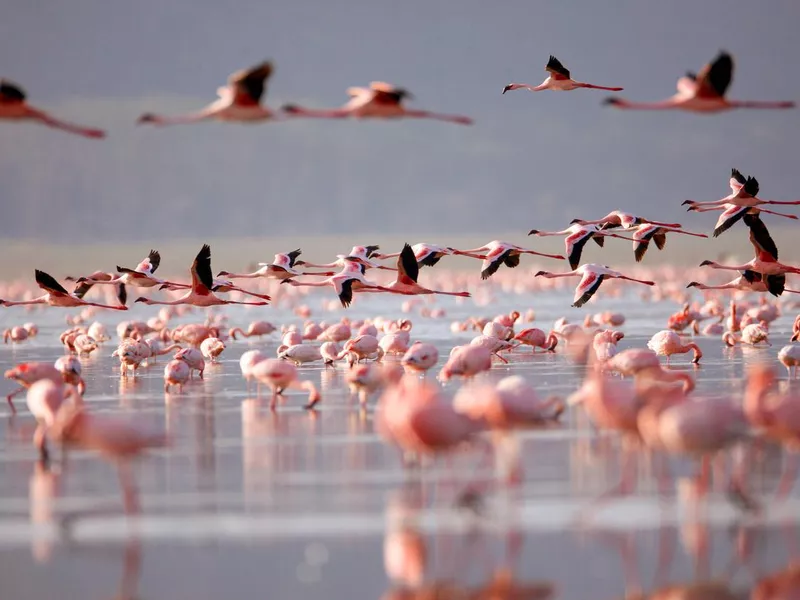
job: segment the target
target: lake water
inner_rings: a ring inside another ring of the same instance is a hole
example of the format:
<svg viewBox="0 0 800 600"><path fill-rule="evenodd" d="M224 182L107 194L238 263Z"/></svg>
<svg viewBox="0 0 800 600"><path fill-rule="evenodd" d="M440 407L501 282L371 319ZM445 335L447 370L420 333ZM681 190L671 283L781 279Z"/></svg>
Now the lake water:
<svg viewBox="0 0 800 600"><path fill-rule="evenodd" d="M230 341L218 364L207 368L205 378L166 398L163 389L164 357L134 378L120 379L112 341L83 361L88 403L95 412L137 414L167 429L174 442L170 448L149 453L135 467L144 513L135 519L124 518L115 468L88 453L72 451L67 469L41 470L30 440L32 420L20 395L16 420L0 405L0 597L4 599L79 598L162 598L196 600L237 597L282 598L591 598L652 597L670 586L693 586L698 598L773 597L755 595L760 581L800 560L797 496L776 504L772 499L781 471L781 452L767 446L751 471L750 487L765 507L758 515L741 513L718 488L696 509L686 500L694 465L674 462L677 492L660 500L646 460L639 461L640 482L636 494L599 506L588 523L576 521L595 497L619 480L619 446L616 438L594 434L579 413L567 413L562 428L519 433L525 477L519 487L488 492L478 513L455 506L459 492L473 478L492 478L492 467L480 468L480 455L468 451L420 468L404 468L396 450L386 445L373 430L373 402L362 411L342 383L343 367L327 372L319 366L302 367L303 376L320 385L324 398L317 413L301 410L303 397L293 391L276 413L248 394L237 363L243 351L257 346L273 354L280 340L277 333L261 341ZM580 321L587 311L620 310L627 316L621 348L644 346L651 334L664 327L675 303L643 303L635 295L602 299L585 310L569 309L571 291L545 294L499 294L487 307L441 299L447 318L427 319L413 313L412 340L433 341L440 349L442 363L453 344L466 342L477 333L450 334L450 321L476 314L491 316L510 310L536 308L536 325L547 330L560 315ZM676 359L672 368L696 371L699 395L739 395L746 362L774 358L789 335L794 314L790 310L771 327L771 349L727 348L716 338L701 338L703 365L695 369L684 356ZM40 326L40 336L18 346L0 346L0 369L27 360L53 360L63 352L57 340L68 312L57 309L28 313L19 308L0 311L2 328L32 320ZM496 365L487 378L521 374L546 394L567 395L580 384L580 370L563 356L515 351L508 365ZM398 298L359 297L348 313L323 314L318 295L309 299L315 318L401 316ZM279 325L302 322L287 308L227 309L231 327L261 317ZM153 316L156 309L138 306L125 315L100 313L98 319L112 326L120 319ZM403 584L391 566L399 557L410 571ZM179 321L202 320L200 311ZM5 380L0 391L7 394L14 386ZM445 386L453 394L459 382Z"/></svg>

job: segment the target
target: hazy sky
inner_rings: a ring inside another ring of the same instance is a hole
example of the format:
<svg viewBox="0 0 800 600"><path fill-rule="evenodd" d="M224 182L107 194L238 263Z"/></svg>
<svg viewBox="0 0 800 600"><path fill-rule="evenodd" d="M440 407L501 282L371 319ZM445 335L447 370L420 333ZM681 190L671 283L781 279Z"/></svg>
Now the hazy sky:
<svg viewBox="0 0 800 600"><path fill-rule="evenodd" d="M763 198L800 199L797 171L800 111L742 111L708 117L677 113L627 113L600 106L606 92L590 91L500 94L510 81L540 83L549 53L558 56L578 80L626 87L622 95L639 100L657 100L673 94L678 76L701 67L723 47L735 55L736 67L730 98L800 100L798 1L751 2L723 0L653 2L425 0L162 1L46 0L7 3L0 26L0 74L25 86L31 102L79 122L108 128L106 141L86 140L34 125L0 123L0 235L68 240L158 239L168 236L288 235L346 233L470 234L564 227L572 217L596 218L617 207L710 230L715 215L687 216L679 205L684 198L715 199L725 195L731 166L759 177ZM414 107L471 115L476 122L472 128L437 122L349 122L311 121L255 125L205 124L158 129L133 124L142 111L172 113L204 106L231 72L269 58L276 63L266 102L275 107L290 101L321 107L343 104L347 87L385 79L415 93Z"/></svg>

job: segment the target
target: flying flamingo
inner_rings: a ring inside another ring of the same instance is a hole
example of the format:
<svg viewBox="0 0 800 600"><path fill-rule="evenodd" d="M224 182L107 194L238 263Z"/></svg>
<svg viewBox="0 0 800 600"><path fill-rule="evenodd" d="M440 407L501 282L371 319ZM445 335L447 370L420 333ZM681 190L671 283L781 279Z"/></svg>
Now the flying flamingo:
<svg viewBox="0 0 800 600"><path fill-rule="evenodd" d="M31 106L26 101L26 93L20 86L8 80L0 78L0 120L35 121L51 127L86 137L98 139L105 137L105 132L99 129L87 128L56 119L44 111Z"/></svg>
<svg viewBox="0 0 800 600"><path fill-rule="evenodd" d="M328 264L303 263L310 268L342 268L349 263L357 263L363 267L362 272L366 269L375 268L382 270L396 270L393 268L378 264L372 259L386 258L386 256L378 254L379 246L375 245L367 246L353 246L348 255L341 254L337 255L337 260Z"/></svg>
<svg viewBox="0 0 800 600"><path fill-rule="evenodd" d="M417 281L419 272L419 267L414 252L409 244L405 244L397 262L397 266L398 276L394 281L386 285L385 287L395 293L410 295L421 295L434 294L447 295L461 297L470 297L470 293L466 291L458 292L451 292L436 290L432 290L419 285Z"/></svg>
<svg viewBox="0 0 800 600"><path fill-rule="evenodd" d="M418 118L439 120L466 125L472 124L472 119L464 116L434 113L427 111L408 109L403 104L404 98L412 98L411 94L406 90L387 83L379 82L372 82L369 88L354 87L348 88L347 93L352 99L340 108L321 110L310 109L291 104L283 106L283 110L289 115L299 117L332 118Z"/></svg>
<svg viewBox="0 0 800 600"><path fill-rule="evenodd" d="M789 273L796 274L800 274L800 268L784 264L777 261L767 252L755 247L756 252L756 256L748 262L741 265L722 265L716 262L708 260L701 262L699 266L707 266L713 269L741 271L749 270L764 275L784 275Z"/></svg>
<svg viewBox="0 0 800 600"><path fill-rule="evenodd" d="M520 263L520 256L523 254L528 254L563 260L565 256L548 254L526 249L510 243L497 240L494 240L483 246L473 249L463 251L463 254L484 260L481 269L481 279L485 280L495 274L501 265L505 264L508 268L516 268Z"/></svg>
<svg viewBox="0 0 800 600"><path fill-rule="evenodd" d="M621 279L635 282L650 286L656 285L653 281L642 280L626 276L619 272L604 266L596 264L587 263L578 267L572 271L564 273L553 273L542 271L537 272L535 276L542 276L548 278L555 278L576 276L580 276L581 280L578 285L574 297L573 307L581 307L596 293L604 279L611 278Z"/></svg>
<svg viewBox="0 0 800 600"><path fill-rule="evenodd" d="M532 92L545 90L560 91L570 91L581 88L596 89L610 91L621 91L625 88L619 87L612 87L600 86L576 81L571 78L570 72L555 56L551 55L545 69L550 74L540 85L536 86L525 84L512 83L505 86L502 93L519 89L526 89Z"/></svg>
<svg viewBox="0 0 800 600"><path fill-rule="evenodd" d="M733 204L742 207L758 207L766 204L777 205L796 205L800 204L800 200L792 201L784 201L762 200L756 197L760 189L759 183L755 177L750 176L746 177L734 167L731 171L729 183L732 193L724 198L714 201L703 202L691 200L685 200L681 205L689 205L688 211L692 211L699 207L706 208L720 208L727 204Z"/></svg>
<svg viewBox="0 0 800 600"><path fill-rule="evenodd" d="M276 254L272 263L258 263L259 269L252 273L245 273L239 274L226 271L220 271L217 277L226 277L231 279L244 278L257 278L261 277L270 278L281 280L305 274L311 275L329 276L335 274L331 272L317 273L304 273L296 269L297 266L305 265L305 261L298 261L297 259L301 253L301 249L297 249L291 252Z"/></svg>
<svg viewBox="0 0 800 600"><path fill-rule="evenodd" d="M217 293L223 293L238 292L242 294L258 298L267 301L271 301L271 296L246 290L233 284L233 282L217 277L212 280L213 285L210 291ZM160 290L166 289L171 290L190 289L193 285L180 283L166 282L159 287Z"/></svg>
<svg viewBox="0 0 800 600"><path fill-rule="evenodd" d="M714 61L704 66L698 74L689 72L677 82L677 93L670 98L659 102L645 103L638 103L615 97L607 98L604 103L620 109L663 110L675 109L703 113L712 113L741 108L764 109L773 109L794 108L795 102L734 101L725 99L725 94L731 82L734 64L731 55L722 50Z"/></svg>
<svg viewBox="0 0 800 600"><path fill-rule="evenodd" d="M636 262L640 262L643 258L648 248L652 240L660 251L665 247L667 233L678 233L697 237L708 238L706 234L695 233L672 227L668 227L657 225L650 223L643 223L635 227L633 238L629 238L622 236L615 236L633 241L633 249Z"/></svg>
<svg viewBox="0 0 800 600"><path fill-rule="evenodd" d="M602 229L610 229L618 227L625 229L631 229L635 226L645 223L660 226L674 228L680 228L682 224L661 222L648 219L618 210L614 210L604 217L597 220L593 220L573 219L572 224L587 225L598 225Z"/></svg>
<svg viewBox="0 0 800 600"><path fill-rule="evenodd" d="M344 269L339 273L318 282L299 282L294 279L286 279L280 283L287 284L297 287L321 287L332 286L340 300L343 307L347 308L351 304L354 292L359 291L372 290L384 292L392 292L392 290L372 282L366 280L362 272L362 264L352 261L345 261Z"/></svg>
<svg viewBox="0 0 800 600"><path fill-rule="evenodd" d="M571 226L562 231L548 232L533 229L529 231L528 235L545 236L555 236L566 235L565 242L565 247L570 266L574 269L578 267L583 249L589 239L593 239L598 246L603 247L604 243L604 237L608 236L615 237L621 237L616 234L602 231L595 225L584 225L574 222Z"/></svg>
<svg viewBox="0 0 800 600"><path fill-rule="evenodd" d="M442 246L426 243L419 243L411 246L418 265L421 268L426 266L433 267L440 261L442 257L449 255L463 255L470 256L466 252L447 246ZM382 254L376 254L373 258L380 259L385 259L398 257L401 253Z"/></svg>
<svg viewBox="0 0 800 600"><path fill-rule="evenodd" d="M218 88L217 93L220 98L197 112L185 115L172 117L165 117L149 113L144 114L139 118L138 123L150 123L157 125L187 124L208 120L243 122L256 122L276 118L272 111L260 104L266 90L266 83L273 70L272 62L267 61L248 69L238 71L230 76L226 86Z"/></svg>
<svg viewBox="0 0 800 600"><path fill-rule="evenodd" d="M744 270L740 276L725 284L717 285L708 285L697 282L690 282L687 287L695 287L701 290L736 290L756 292L768 292L776 296L780 296L783 292L794 293L800 293L799 291L791 290L785 288L786 275L763 275L750 270Z"/></svg>
<svg viewBox="0 0 800 600"><path fill-rule="evenodd" d="M159 252L151 249L148 256L139 263L136 268L132 269L124 267L116 266L117 275L98 271L88 276L80 277L75 280L77 285L73 293L82 298L94 285L117 285L121 286L130 285L147 288L166 283L152 276L160 264L161 257ZM125 302L120 299L121 303Z"/></svg>
<svg viewBox="0 0 800 600"><path fill-rule="evenodd" d="M35 272L35 278L36 282L41 289L45 291L45 294L35 299L23 301L12 301L0 300L0 305L5 306L13 306L39 304L46 304L50 306L71 308L74 307L91 306L116 310L127 310L127 307L123 305L117 306L108 305L87 301L80 298L73 293L69 292L50 275L37 269Z"/></svg>
<svg viewBox="0 0 800 600"><path fill-rule="evenodd" d="M223 300L213 293L214 285L211 268L211 250L209 245L205 244L198 253L190 269L192 280L191 288L184 296L172 301L156 301L142 296L135 301L150 305L178 305L185 304L203 307L220 305L233 304L261 306L267 305L267 301L252 302Z"/></svg>

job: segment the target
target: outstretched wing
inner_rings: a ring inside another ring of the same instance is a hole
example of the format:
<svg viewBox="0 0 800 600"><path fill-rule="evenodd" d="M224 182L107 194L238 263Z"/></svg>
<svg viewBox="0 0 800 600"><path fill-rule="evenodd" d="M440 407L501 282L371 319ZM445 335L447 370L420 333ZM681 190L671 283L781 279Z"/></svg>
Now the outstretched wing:
<svg viewBox="0 0 800 600"><path fill-rule="evenodd" d="M160 264L161 257L159 252L155 250L151 250L146 258L140 263L135 270L142 274L151 275L155 272Z"/></svg>
<svg viewBox="0 0 800 600"><path fill-rule="evenodd" d="M558 80L563 80L570 79L570 71L566 68L563 65L555 56L551 55L546 66L545 70L551 73L552 78Z"/></svg>
<svg viewBox="0 0 800 600"><path fill-rule="evenodd" d="M583 275L577 288L574 299L573 307L582 307L596 292L604 279L604 275L586 271Z"/></svg>
<svg viewBox="0 0 800 600"><path fill-rule="evenodd" d="M747 180L741 172L734 168L731 168L731 177L729 183L731 189L733 193L737 193L745 184Z"/></svg>
<svg viewBox="0 0 800 600"><path fill-rule="evenodd" d="M506 259L510 253L510 249L499 254L495 253L489 253L482 263L481 279L485 280L494 275Z"/></svg>
<svg viewBox="0 0 800 600"><path fill-rule="evenodd" d="M725 204L725 209L720 216L718 220L713 233L713 237L717 237L722 233L728 230L737 222L743 218L750 208L737 206L732 204Z"/></svg>
<svg viewBox="0 0 800 600"><path fill-rule="evenodd" d="M696 79L697 83L696 97L707 98L725 97L724 96L731 82L733 69L733 60L730 54L722 50L714 60L703 67L698 74Z"/></svg>
<svg viewBox="0 0 800 600"><path fill-rule="evenodd" d="M211 268L211 252L209 244L204 244L195 259L191 267L192 283L192 289L195 294L207 295L214 286Z"/></svg>
<svg viewBox="0 0 800 600"><path fill-rule="evenodd" d="M301 249L297 248L299 249L297 249L286 254L289 260L289 266L293 268L297 259L302 253Z"/></svg>
<svg viewBox="0 0 800 600"><path fill-rule="evenodd" d="M9 80L0 78L0 103L20 103L25 101L26 95L22 88Z"/></svg>
<svg viewBox="0 0 800 600"><path fill-rule="evenodd" d="M409 91L384 82L370 82L370 88L373 93L374 101L379 104L399 104L405 98L411 98L413 97Z"/></svg>
<svg viewBox="0 0 800 600"><path fill-rule="evenodd" d="M126 305L127 299L127 293L126 286L121 283L117 285L117 298L119 302L122 306Z"/></svg>
<svg viewBox="0 0 800 600"><path fill-rule="evenodd" d="M352 287L354 279L345 279L341 284L341 289L339 293L339 298L343 307L345 308L349 307L352 301L353 297L353 292Z"/></svg>
<svg viewBox="0 0 800 600"><path fill-rule="evenodd" d="M266 82L273 71L273 66L270 61L266 61L251 68L239 71L233 74L229 77L228 82L234 92L235 103L243 104L259 104L266 90Z"/></svg>
<svg viewBox="0 0 800 600"><path fill-rule="evenodd" d="M418 279L419 267L415 256L413 250L410 245L406 243L403 248L397 260L398 280L404 283L416 283Z"/></svg>
<svg viewBox="0 0 800 600"><path fill-rule="evenodd" d="M757 257L763 252L774 260L778 260L778 249L766 226L760 218L760 213L751 213L743 215L743 222L749 227L750 233L749 237L750 241L753 246Z"/></svg>
<svg viewBox="0 0 800 600"><path fill-rule="evenodd" d="M785 290L786 277L785 273L780 275L766 275L764 278L767 289L769 293L777 297L779 297Z"/></svg>
<svg viewBox="0 0 800 600"><path fill-rule="evenodd" d="M35 272L35 278L36 282L41 289L54 294L68 296L69 292L54 278L50 275L37 269Z"/></svg>
<svg viewBox="0 0 800 600"><path fill-rule="evenodd" d="M377 252L380 248L380 246L378 245L367 245L369 246L365 246L366 253L366 257L368 258L372 258Z"/></svg>
<svg viewBox="0 0 800 600"><path fill-rule="evenodd" d="M760 188L757 179L754 177L748 177L743 187L744 191L751 196L755 197L758 193Z"/></svg>

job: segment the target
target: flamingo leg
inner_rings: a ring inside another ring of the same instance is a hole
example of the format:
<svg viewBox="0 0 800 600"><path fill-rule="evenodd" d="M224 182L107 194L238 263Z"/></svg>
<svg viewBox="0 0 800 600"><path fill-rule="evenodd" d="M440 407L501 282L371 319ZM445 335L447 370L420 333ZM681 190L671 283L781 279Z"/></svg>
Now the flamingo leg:
<svg viewBox="0 0 800 600"><path fill-rule="evenodd" d="M786 453L784 470L776 494L776 500L785 500L792 490L800 468L800 462L795 452L790 451Z"/></svg>

